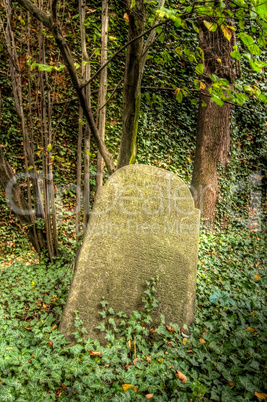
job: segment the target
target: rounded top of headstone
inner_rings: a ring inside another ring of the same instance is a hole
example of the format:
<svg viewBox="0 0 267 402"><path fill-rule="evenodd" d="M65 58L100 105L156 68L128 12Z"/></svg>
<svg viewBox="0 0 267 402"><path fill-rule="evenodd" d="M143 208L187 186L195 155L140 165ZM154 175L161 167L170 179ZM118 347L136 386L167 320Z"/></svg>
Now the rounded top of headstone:
<svg viewBox="0 0 267 402"><path fill-rule="evenodd" d="M117 213L124 215L136 215L140 214L145 215L168 215L172 214L177 215L185 215L192 214L195 210L192 196L188 187L178 176L171 172L152 166L135 164L122 167L118 170L109 178L104 186L99 190L92 214L101 214L111 212L115 208Z"/></svg>

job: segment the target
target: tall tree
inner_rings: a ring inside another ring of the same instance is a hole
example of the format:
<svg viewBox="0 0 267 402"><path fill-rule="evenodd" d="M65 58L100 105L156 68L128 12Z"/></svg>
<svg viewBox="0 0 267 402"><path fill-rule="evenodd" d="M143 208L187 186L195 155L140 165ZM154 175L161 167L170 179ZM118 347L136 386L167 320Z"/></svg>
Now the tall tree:
<svg viewBox="0 0 267 402"><path fill-rule="evenodd" d="M134 37L140 37L139 39L131 43L127 48L125 73L124 78L123 103L123 120L121 142L117 168L134 163L137 151L136 144L139 117L140 113L141 95L141 84L148 52L155 39L156 33L155 28L151 31L145 43L142 34L144 33L146 20L144 0L136 0L133 8L131 0L126 0L126 9L129 22L128 39L129 43ZM160 0L158 6L163 7L165 0ZM159 21L155 20L154 25Z"/></svg>
<svg viewBox="0 0 267 402"><path fill-rule="evenodd" d="M196 145L196 151L191 185L196 207L201 209L202 217L206 218L208 224L213 224L215 219L216 205L219 191L218 174L218 167L220 163L224 168L229 160L229 156L231 137L231 105L227 103L218 104L212 99L209 91L213 82L211 78L215 75L220 78L225 80L226 86L229 84L229 88L225 92L232 90L233 83L240 70L238 62L234 63L234 60L230 54L233 50L235 39L229 28L217 29L213 33L214 19L207 19L199 22L199 44L204 54L204 70L203 77L205 80L205 89L202 89L200 96L199 103L198 123ZM235 63L239 67L236 69L237 75L235 72Z"/></svg>

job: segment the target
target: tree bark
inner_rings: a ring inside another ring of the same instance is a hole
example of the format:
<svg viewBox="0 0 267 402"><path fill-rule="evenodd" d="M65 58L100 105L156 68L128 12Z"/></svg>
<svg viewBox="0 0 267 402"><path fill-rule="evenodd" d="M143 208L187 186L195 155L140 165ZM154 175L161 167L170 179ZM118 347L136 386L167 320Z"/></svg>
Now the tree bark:
<svg viewBox="0 0 267 402"><path fill-rule="evenodd" d="M98 126L99 130L99 134L104 141L105 135L106 113L106 109L107 83L107 67L100 72L100 79L98 101L98 119L99 123ZM101 39L101 67L107 62L108 56L107 50L108 42L108 0L102 0L102 16ZM103 165L104 161L99 151L97 157L97 164L96 187L96 191L103 183Z"/></svg>
<svg viewBox="0 0 267 402"><path fill-rule="evenodd" d="M126 63L124 80L123 101L123 117L121 141L117 168L130 164L135 162L136 154L136 141L141 98L141 66L143 50L143 37L140 37L139 39L133 42L127 47L126 58ZM129 19L128 41L140 35L144 32L145 24L145 8L143 0L135 0L135 6L131 8L131 1L127 0L126 4L126 8Z"/></svg>
<svg viewBox="0 0 267 402"><path fill-rule="evenodd" d="M36 217L43 217L42 203L39 185L35 167L33 145L30 141L27 128L23 105L23 101L20 66L19 66L15 40L11 25L11 13L12 13L10 0L5 0L4 4L5 6L7 24L4 33L5 38L8 51L10 71L14 98L16 110L21 122L21 128L23 136L23 144L25 165L27 178L28 206L27 210L23 209L27 215L26 221L30 220L31 230L27 232L32 243L38 254L40 254L46 247L46 240L44 235L36 226ZM14 213L21 222L26 219L20 216L23 212L18 208L19 213ZM30 183L32 183L33 199L34 200L35 212L32 208L31 192ZM13 193L18 197L23 194L17 190ZM29 169L31 165L31 174L29 174ZM3 168L3 174L5 174L6 169ZM5 166L4 161L1 167ZM8 168L9 172L13 170ZM11 180L15 180L14 176ZM32 238L33 235L34 241Z"/></svg>
<svg viewBox="0 0 267 402"><path fill-rule="evenodd" d="M136 158L137 149L136 144L141 102L141 84L145 66L149 49L154 42L156 37L156 31L155 27L159 24L156 18L152 28L144 44L142 36L127 47L126 62L126 66L124 79L123 102L123 123L120 150L117 168L134 163ZM129 18L129 26L128 41L143 34L146 20L145 15L145 9L143 0L140 0L135 2L135 7L131 8L131 1L127 2L127 11ZM158 7L163 7L166 0L159 0Z"/></svg>
<svg viewBox="0 0 267 402"><path fill-rule="evenodd" d="M199 40L200 46L204 53L204 73L202 78L205 78L207 84L205 90L200 94L195 158L191 185L191 189L195 202L195 206L201 210L202 216L206 220L206 224L212 227L216 216L216 205L219 195L218 168L219 164L226 165L229 160L231 129L230 121L231 113L231 106L225 102L222 106L217 105L211 98L209 91L212 82L209 78L210 74L214 74L221 78L227 79L231 88L235 75L234 68L230 54L233 44L233 32L230 41L225 37L222 30L219 26L215 32L210 32L206 27L202 21L199 25Z"/></svg>
<svg viewBox="0 0 267 402"><path fill-rule="evenodd" d="M29 211L28 207L28 203L23 194L18 183L11 167L5 158L2 147L0 147L0 186L5 190L7 201L11 209L22 226L26 234L37 253L39 254L45 249L41 247L45 244L45 239L44 234L42 230L36 228L32 223L31 211ZM41 237L43 244L40 244L39 240Z"/></svg>
<svg viewBox="0 0 267 402"><path fill-rule="evenodd" d="M191 187L195 202L195 207L200 209L202 216L208 220L208 224L213 224L215 218L216 204L218 197L219 188L217 172L219 161L224 167L229 160L230 142L230 116L231 112L230 105L226 104L219 106L208 96L201 94L200 99L198 119L197 135L196 150ZM203 101L207 106L202 106Z"/></svg>
<svg viewBox="0 0 267 402"><path fill-rule="evenodd" d="M51 30L66 66L70 76L73 86L76 91L80 103L83 109L85 117L96 142L97 146L103 157L109 173L112 174L115 170L114 161L112 156L106 147L104 141L100 137L93 115L92 111L84 94L81 83L78 77L71 52L62 33L54 14L53 17L47 14L34 5L30 0L18 0L18 3L28 10L29 12Z"/></svg>

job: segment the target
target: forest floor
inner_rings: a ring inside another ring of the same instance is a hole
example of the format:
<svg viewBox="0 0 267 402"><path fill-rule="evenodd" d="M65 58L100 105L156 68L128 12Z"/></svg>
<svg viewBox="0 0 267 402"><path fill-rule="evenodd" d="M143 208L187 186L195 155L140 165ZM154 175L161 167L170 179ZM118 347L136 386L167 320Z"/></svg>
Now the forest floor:
<svg viewBox="0 0 267 402"><path fill-rule="evenodd" d="M76 346L68 347L64 338L57 329L66 299L72 275L72 257L70 249L66 248L64 257L56 259L52 264L44 260L39 261L29 249L19 256L15 253L1 257L0 304L0 401L44 401L63 400L98 401L111 400L120 402L151 399L157 401L257 401L267 399L267 349L266 338L267 320L266 297L267 277L265 268L267 259L266 234L264 230L254 232L240 225L222 230L212 234L202 230L200 237L195 323L191 326L189 338L183 337L181 329L175 324L162 322L156 326L149 322L149 313L133 313L133 317L116 316L113 309L103 303L103 316L108 316L110 329L106 331L107 346L102 347L97 340L82 340L82 322L77 318ZM156 295L152 294L147 303L153 305ZM120 340L115 340L115 331L120 335ZM121 325L115 324L114 317L121 321Z"/></svg>

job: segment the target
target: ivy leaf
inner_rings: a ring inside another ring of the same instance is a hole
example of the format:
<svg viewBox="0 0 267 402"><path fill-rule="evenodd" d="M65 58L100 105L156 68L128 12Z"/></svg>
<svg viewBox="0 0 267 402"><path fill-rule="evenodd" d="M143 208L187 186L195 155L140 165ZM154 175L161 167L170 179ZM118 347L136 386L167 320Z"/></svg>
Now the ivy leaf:
<svg viewBox="0 0 267 402"><path fill-rule="evenodd" d="M211 295L209 298L210 302L213 303L217 303L219 299L219 297L215 295Z"/></svg>
<svg viewBox="0 0 267 402"><path fill-rule="evenodd" d="M53 70L53 66L51 66L43 64L38 64L38 70L41 71L51 72Z"/></svg>
<svg viewBox="0 0 267 402"><path fill-rule="evenodd" d="M224 103L219 97L213 94L211 98L211 100L213 100L217 105L222 106Z"/></svg>
<svg viewBox="0 0 267 402"><path fill-rule="evenodd" d="M238 34L238 36L246 46L249 46L253 45L254 41L252 37L247 34L242 32L243 33Z"/></svg>
<svg viewBox="0 0 267 402"><path fill-rule="evenodd" d="M255 389L255 387L253 383L251 381L249 377L245 376L240 376L238 379L239 384L243 387L248 391L249 391L253 393Z"/></svg>
<svg viewBox="0 0 267 402"><path fill-rule="evenodd" d="M221 28L224 35L226 39L230 42L232 37L232 35L230 31L223 25L221 25Z"/></svg>
<svg viewBox="0 0 267 402"><path fill-rule="evenodd" d="M209 31L214 32L217 30L217 25L218 24L214 23L204 20L203 22L205 26L206 26Z"/></svg>
<svg viewBox="0 0 267 402"><path fill-rule="evenodd" d="M234 58L238 60L240 60L242 56L241 55L238 51L234 51L229 54Z"/></svg>
<svg viewBox="0 0 267 402"><path fill-rule="evenodd" d="M262 4L260 4L256 6L255 5L255 9L259 16L266 21L267 17L267 11L266 2L263 1Z"/></svg>
<svg viewBox="0 0 267 402"><path fill-rule="evenodd" d="M204 72L204 65L202 64L198 64L195 69L196 73L199 75L203 74Z"/></svg>
<svg viewBox="0 0 267 402"><path fill-rule="evenodd" d="M254 44L249 46L248 47L249 51L253 54L257 55L261 55L262 52L258 45Z"/></svg>
<svg viewBox="0 0 267 402"><path fill-rule="evenodd" d="M181 103L183 98L183 94L181 90L181 88L177 88L174 93L177 101L180 103Z"/></svg>

